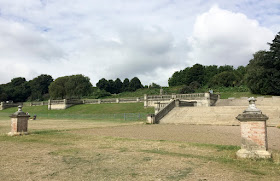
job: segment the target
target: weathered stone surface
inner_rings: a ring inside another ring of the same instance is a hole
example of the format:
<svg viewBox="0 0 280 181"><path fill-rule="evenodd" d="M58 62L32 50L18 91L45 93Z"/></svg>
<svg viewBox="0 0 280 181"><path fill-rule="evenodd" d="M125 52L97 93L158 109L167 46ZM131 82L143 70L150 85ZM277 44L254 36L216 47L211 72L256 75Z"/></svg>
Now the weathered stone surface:
<svg viewBox="0 0 280 181"><path fill-rule="evenodd" d="M266 122L268 119L267 115L262 114L261 110L257 109L255 105L256 98L250 98L248 99L249 103L249 106L243 113L238 115L236 118L240 121L241 135L241 149L236 153L238 157L243 158L270 158L271 154L267 151L268 147L267 138L267 133Z"/></svg>
<svg viewBox="0 0 280 181"><path fill-rule="evenodd" d="M18 111L14 113L10 116L11 118L11 132L8 133L8 135L13 136L17 135L21 135L28 134L28 120L30 116L23 112L22 110L22 106L18 106Z"/></svg>

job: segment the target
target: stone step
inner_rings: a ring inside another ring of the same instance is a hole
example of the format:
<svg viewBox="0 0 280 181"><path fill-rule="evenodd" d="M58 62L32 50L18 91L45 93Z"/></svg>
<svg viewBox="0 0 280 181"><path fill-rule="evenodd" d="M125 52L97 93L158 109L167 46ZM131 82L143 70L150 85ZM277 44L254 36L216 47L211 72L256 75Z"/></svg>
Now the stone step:
<svg viewBox="0 0 280 181"><path fill-rule="evenodd" d="M159 122L163 124L173 123L178 124L176 123L185 124L200 124L221 125L239 125L239 121L235 118L244 111L248 106L222 106L224 107L216 106L211 107L176 107ZM258 106L259 109L262 110L263 114L265 114L270 118L267 122L268 126L273 126L280 125L280 106Z"/></svg>

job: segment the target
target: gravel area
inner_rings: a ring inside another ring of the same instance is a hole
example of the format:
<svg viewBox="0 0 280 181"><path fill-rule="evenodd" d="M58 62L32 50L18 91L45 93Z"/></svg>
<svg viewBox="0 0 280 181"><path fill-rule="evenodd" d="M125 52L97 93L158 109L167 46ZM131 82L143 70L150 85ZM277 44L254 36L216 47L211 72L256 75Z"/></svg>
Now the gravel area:
<svg viewBox="0 0 280 181"><path fill-rule="evenodd" d="M83 134L92 134L100 136L107 136L127 138L143 139L154 140L162 140L181 141L195 143L222 144L220 145L240 145L241 136L240 135L240 126L222 126L200 125L189 125L161 124L156 125L137 125L121 126L113 127L97 128L79 131L74 131ZM268 145L269 149L280 150L280 140L279 142L280 134L280 129L273 127L267 127L268 135Z"/></svg>

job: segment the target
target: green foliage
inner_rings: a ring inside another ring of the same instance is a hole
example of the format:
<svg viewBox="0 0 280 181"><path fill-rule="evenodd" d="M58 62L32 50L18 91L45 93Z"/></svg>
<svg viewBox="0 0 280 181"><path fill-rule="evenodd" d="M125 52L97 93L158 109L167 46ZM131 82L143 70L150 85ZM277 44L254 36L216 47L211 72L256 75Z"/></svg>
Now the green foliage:
<svg viewBox="0 0 280 181"><path fill-rule="evenodd" d="M89 98L98 99L104 97L106 97L112 95L108 92L107 92L104 90L96 89L98 90L94 90L92 95L90 96L89 97Z"/></svg>
<svg viewBox="0 0 280 181"><path fill-rule="evenodd" d="M186 94L193 93L196 91L190 86L184 86L180 91L181 94Z"/></svg>
<svg viewBox="0 0 280 181"><path fill-rule="evenodd" d="M173 76L169 78L168 81L169 86L175 86L184 85L184 81L183 80L185 73L186 70L190 68L186 68L185 70L177 71L172 75Z"/></svg>
<svg viewBox="0 0 280 181"><path fill-rule="evenodd" d="M130 82L128 78L125 78L123 82L122 92L129 91L129 86Z"/></svg>
<svg viewBox="0 0 280 181"><path fill-rule="evenodd" d="M66 98L66 90L65 85L68 80L69 80L69 76L63 76L65 77L60 77L55 80L55 81L51 83L49 87L49 91L51 98L59 98L63 99Z"/></svg>
<svg viewBox="0 0 280 181"><path fill-rule="evenodd" d="M124 79L124 82L121 82L121 81L118 77L115 81L111 80L107 80L104 78L100 79L96 85L100 90L104 90L112 94L118 94L122 92L129 91L135 91L138 89L143 88L143 85L142 85L140 80L136 77L135 77L129 81L129 79Z"/></svg>
<svg viewBox="0 0 280 181"><path fill-rule="evenodd" d="M66 95L69 98L80 98L83 96L88 96L92 91L92 85L89 78L84 76L80 74L76 75L74 75L70 76L67 82L65 83Z"/></svg>
<svg viewBox="0 0 280 181"><path fill-rule="evenodd" d="M26 79L22 77L18 77L11 80L11 82L4 84L1 85L0 94L1 101L11 101L9 100L16 102L25 102L30 95L30 91L31 92L29 84L26 80Z"/></svg>
<svg viewBox="0 0 280 181"><path fill-rule="evenodd" d="M143 85L142 85L140 80L136 77L135 77L131 79L129 85L129 90L132 91L136 91L138 89L143 88Z"/></svg>
<svg viewBox="0 0 280 181"><path fill-rule="evenodd" d="M211 65L209 66L205 66L205 72L204 76L205 75L204 79L204 83L207 84L211 79L213 77L220 72L219 71L219 70L217 65Z"/></svg>
<svg viewBox="0 0 280 181"><path fill-rule="evenodd" d="M65 98L79 98L83 96L88 96L92 91L92 86L88 77L82 76L84 75L79 74L79 75L66 76L57 78L54 82L51 83L49 87L49 91L51 98L55 99L58 98L64 99Z"/></svg>
<svg viewBox="0 0 280 181"><path fill-rule="evenodd" d="M218 72L221 73L226 71L229 72L234 71L234 70L233 66L229 65L223 65L225 66L221 66L218 68Z"/></svg>
<svg viewBox="0 0 280 181"><path fill-rule="evenodd" d="M186 75L186 78L185 85L189 85L191 83L195 81L198 82L198 83L203 85L204 83L205 71L205 67L203 65L199 64L196 64L192 66L189 70Z"/></svg>
<svg viewBox="0 0 280 181"><path fill-rule="evenodd" d="M150 86L149 84L149 88L155 88L160 89L161 87L161 86L153 82Z"/></svg>
<svg viewBox="0 0 280 181"><path fill-rule="evenodd" d="M193 87L195 85L191 85L192 82L196 82L200 85L199 87L202 87L206 85L215 86L234 86L244 84L244 83L243 79L246 72L246 68L244 66L240 66L236 69L235 70L233 66L227 65L221 66L219 67L215 65L205 66L204 66L200 64L196 64L191 67L188 67L183 70L175 72L169 79L168 82L169 86L189 85L190 86L194 89L196 90L198 88L197 86Z"/></svg>
<svg viewBox="0 0 280 181"><path fill-rule="evenodd" d="M39 101L44 99L44 95L48 94L49 91L48 90L49 85L53 82L53 78L49 75L43 74L35 78L29 82L31 90L31 100L37 100Z"/></svg>
<svg viewBox="0 0 280 181"><path fill-rule="evenodd" d="M214 76L209 83L209 86L212 87L223 87L221 86L228 87L233 87L237 85L239 85L242 80L240 76L237 72L231 71L224 71Z"/></svg>
<svg viewBox="0 0 280 181"><path fill-rule="evenodd" d="M201 84L199 82L195 81L192 82L188 85L194 90L196 90L201 87Z"/></svg>
<svg viewBox="0 0 280 181"><path fill-rule="evenodd" d="M280 95L280 31L275 37L271 44L269 42L270 47L270 51L259 51L254 54L254 58L250 61L248 66L247 67L247 71L248 73L246 77L247 82L248 86L252 92L253 93L275 95Z"/></svg>
<svg viewBox="0 0 280 181"><path fill-rule="evenodd" d="M117 94L121 92L122 92L123 86L123 85L122 81L118 78L117 78L114 83L115 85L115 93L117 93Z"/></svg>
<svg viewBox="0 0 280 181"><path fill-rule="evenodd" d="M200 64L196 64L191 67L188 67L183 70L175 72L172 76L168 81L169 86L190 85L189 84L192 82L196 81L201 84L204 84L205 80L205 66L204 66Z"/></svg>
<svg viewBox="0 0 280 181"><path fill-rule="evenodd" d="M109 83L105 78L101 78L103 79L100 79L96 85L100 90L103 90L108 91L109 89Z"/></svg>

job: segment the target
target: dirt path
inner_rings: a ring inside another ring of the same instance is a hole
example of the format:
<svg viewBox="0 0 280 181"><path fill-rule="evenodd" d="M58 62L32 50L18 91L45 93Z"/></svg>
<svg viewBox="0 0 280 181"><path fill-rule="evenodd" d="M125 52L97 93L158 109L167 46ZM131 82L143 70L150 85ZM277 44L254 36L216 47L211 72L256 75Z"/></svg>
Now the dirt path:
<svg viewBox="0 0 280 181"><path fill-rule="evenodd" d="M74 131L83 134L91 134L101 136L107 136L129 138L141 139L156 140L169 140L196 143L220 144L223 145L240 145L240 126L221 126L199 125L176 125L170 124L168 125L133 125L125 126L111 127L91 129L79 131ZM280 140L279 142L280 134L280 129L273 127L268 127L268 143L269 149L273 149L280 150Z"/></svg>

